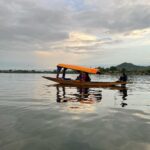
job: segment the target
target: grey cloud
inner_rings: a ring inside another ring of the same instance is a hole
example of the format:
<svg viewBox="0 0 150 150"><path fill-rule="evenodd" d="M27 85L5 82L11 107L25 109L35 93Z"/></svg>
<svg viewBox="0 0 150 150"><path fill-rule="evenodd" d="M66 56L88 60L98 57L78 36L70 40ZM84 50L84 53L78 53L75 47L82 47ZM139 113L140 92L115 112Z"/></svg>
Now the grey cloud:
<svg viewBox="0 0 150 150"><path fill-rule="evenodd" d="M23 46L22 43L24 43L34 45L34 43L36 43L43 42L43 43L61 40L67 38L68 38L68 34L67 30L68 30L67 15L63 9L58 8L58 10L54 8L50 9L36 5L36 3L30 3L28 0L27 2L23 0L23 1L14 0L13 3L8 3L11 1L6 0L5 2L3 1L0 2L0 32L0 44L3 44L3 48L5 49L9 49L8 44L12 44L12 48L10 49L16 49L16 47L11 43L17 43L18 41L18 45Z"/></svg>
<svg viewBox="0 0 150 150"><path fill-rule="evenodd" d="M98 52L102 53L101 52L105 46L112 46L113 44L117 44L122 42L124 41L118 40L107 38L103 38L105 39L98 39L94 41L82 41L82 45L80 42L81 45L76 44L76 42L74 41L71 42L71 46L69 42L69 44L61 45L61 43L57 43L56 45L56 43L51 45L46 48L45 47L45 51L47 49L53 51L59 51L60 49L67 52L71 53L80 54L97 54Z"/></svg>
<svg viewBox="0 0 150 150"><path fill-rule="evenodd" d="M69 2L68 5L65 0L53 0L55 1L47 0L44 1L40 0L1 0L0 3L0 48L4 50L33 50L38 49L37 45L44 48L47 43L53 43L67 39L70 31L85 31L89 33L95 33L98 31L99 35L103 29L110 32L109 36L113 33L127 32L137 29L141 29L150 27L150 5L147 5L147 0L142 1L144 2L137 1L137 3L134 1L124 0L120 1L116 0L92 0L94 1L88 0L84 1L84 4L81 10L76 10L72 8L74 6L69 6ZM115 42L110 40L105 42L105 44L111 44ZM100 46L95 44L93 48ZM79 49L84 47L76 47Z"/></svg>
<svg viewBox="0 0 150 150"><path fill-rule="evenodd" d="M108 8L102 5L103 6L97 7L95 8L97 9L93 9L81 12L77 14L76 15L77 20L79 20L80 24L80 26L88 28L91 30L98 29L108 29L111 33L116 32L122 32L131 31L137 29L141 29L150 27L150 5L126 5L117 5L117 4L110 7L108 7ZM109 0L106 1L108 2L107 4L109 5ZM100 9L103 8L104 7L104 9Z"/></svg>

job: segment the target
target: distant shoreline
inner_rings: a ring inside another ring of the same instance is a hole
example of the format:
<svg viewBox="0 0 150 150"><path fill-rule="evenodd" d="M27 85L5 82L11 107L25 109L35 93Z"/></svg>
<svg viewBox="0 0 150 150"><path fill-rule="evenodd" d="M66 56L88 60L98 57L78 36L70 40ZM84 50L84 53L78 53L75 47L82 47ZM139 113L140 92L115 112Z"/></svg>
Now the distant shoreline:
<svg viewBox="0 0 150 150"><path fill-rule="evenodd" d="M57 72L49 71L38 71L34 70L36 71L24 70L11 70L13 71L5 70L0 70L0 74L4 73L7 74L57 74ZM126 74L131 75L150 75L150 72L144 71L140 72L142 71L126 71L125 70ZM121 69L120 72L118 69L117 71L107 70L106 71L102 70L101 73L103 75L117 75L122 73ZM73 72L69 71L71 72L66 72L66 74L77 74L77 72Z"/></svg>
<svg viewBox="0 0 150 150"><path fill-rule="evenodd" d="M40 73L38 74L43 73L55 73L53 74L57 73L53 71L44 71L30 70L0 70L0 73L37 73L35 74Z"/></svg>
<svg viewBox="0 0 150 150"><path fill-rule="evenodd" d="M57 71L53 70L55 71L44 71L30 70L0 70L0 73L13 74L13 73L22 74L57 74ZM75 74L77 73L73 71L70 71L66 72L66 74Z"/></svg>
<svg viewBox="0 0 150 150"><path fill-rule="evenodd" d="M121 64L116 66L112 66L108 68L98 67L96 68L100 70L101 74L112 74L116 75L122 73L120 72L125 72L130 75L130 74L133 75L150 75L150 66L138 66L131 63L123 63ZM57 72L57 70L49 70L51 71L43 70L44 71L40 70L33 70L17 69L19 70L15 69L9 69L7 70L0 70L0 73L28 73L45 74L56 74ZM76 74L77 72L73 70L69 70L65 73L70 74Z"/></svg>

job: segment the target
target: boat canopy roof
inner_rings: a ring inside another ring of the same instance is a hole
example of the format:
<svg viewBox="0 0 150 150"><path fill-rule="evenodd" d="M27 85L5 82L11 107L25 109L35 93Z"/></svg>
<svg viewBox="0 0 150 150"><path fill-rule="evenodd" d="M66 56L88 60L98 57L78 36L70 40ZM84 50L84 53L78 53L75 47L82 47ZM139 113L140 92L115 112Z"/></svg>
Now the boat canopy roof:
<svg viewBox="0 0 150 150"><path fill-rule="evenodd" d="M79 71L89 73L96 74L100 73L98 69L93 68L89 68L81 66L72 65L68 64L58 64L57 67L65 68Z"/></svg>

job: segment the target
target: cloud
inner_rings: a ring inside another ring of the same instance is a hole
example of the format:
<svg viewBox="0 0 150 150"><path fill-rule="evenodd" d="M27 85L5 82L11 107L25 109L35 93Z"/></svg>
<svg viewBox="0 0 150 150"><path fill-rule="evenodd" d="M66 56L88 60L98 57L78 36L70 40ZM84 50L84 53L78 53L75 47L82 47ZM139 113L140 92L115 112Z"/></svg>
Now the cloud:
<svg viewBox="0 0 150 150"><path fill-rule="evenodd" d="M149 6L150 2L146 1L145 2L133 1L130 2L129 0L125 1L111 0L104 0L106 1L98 0L91 1L89 0L85 1L85 2L90 8L90 9L83 11L79 12L76 16L80 23L81 23L82 27L90 28L91 30L96 29L105 29L113 33L116 32L124 32L131 31L137 29L141 29L150 27L150 4Z"/></svg>
<svg viewBox="0 0 150 150"><path fill-rule="evenodd" d="M8 42L12 49L16 50L17 47L14 45L21 45L18 47L24 47L24 42L28 48L28 45L33 45L36 43L41 43L57 41L64 39L68 37L68 31L67 31L69 27L68 22L68 16L65 12L67 8L61 7L64 4L56 6L51 2L49 4L50 7L48 7L42 3L43 2L39 0L37 1L22 0L22 1L17 0L11 1L8 0L4 1L2 0L0 3L0 9L1 13L0 18L1 23L0 24L0 44L3 44L3 49L8 50L10 50L10 47L8 45ZM56 9L52 7L53 5L57 8ZM33 46L34 50L35 46Z"/></svg>
<svg viewBox="0 0 150 150"><path fill-rule="evenodd" d="M116 47L130 46L131 42L133 46L137 41L138 45L147 44L150 34L150 0L104 0L70 0L72 1L64 0L17 0L0 0L0 52L9 51L20 51L23 53L29 51L33 53L36 51L42 51L50 57L55 57L48 54L52 53L56 53L61 51L63 54L67 53L75 55L86 55L84 56L90 55L94 58L97 54L103 57L104 53L108 55L109 52ZM65 55L62 55L65 59ZM2 57L0 54L0 58Z"/></svg>
<svg viewBox="0 0 150 150"><path fill-rule="evenodd" d="M79 1L75 1L69 2L65 0L60 1L60 0L51 1L49 0L44 1L38 0L12 0L1 0L0 5L0 39L0 43L1 47L5 50L13 50L19 50L24 49L26 44L27 48L33 50L37 48L36 45L45 45L51 42L51 43L64 40L69 38L69 36L75 36L76 38L83 38L81 37L90 34L94 36L85 38L92 38L105 32L109 32L112 34L116 33L129 32L135 30L143 29L150 27L150 4L148 0L142 1L129 1L121 0L123 1L113 0L106 0L105 2L101 0L95 0L91 1L87 0L82 1L82 3ZM83 34L78 37L75 35L79 32ZM82 4L82 8L78 6ZM8 41L9 43L10 46L8 46Z"/></svg>
<svg viewBox="0 0 150 150"><path fill-rule="evenodd" d="M42 67L47 68L50 66L54 68L58 63L63 63L76 64L80 64L82 62L83 64L86 59L87 61L89 56L87 55L81 55L74 53L69 52L65 53L67 52L60 50L56 51L48 51L50 52L44 51L35 51L36 57L37 55L37 60L39 60L35 63L37 63L39 67L44 68Z"/></svg>
<svg viewBox="0 0 150 150"><path fill-rule="evenodd" d="M145 28L147 29L136 30L132 30L134 31L124 33L123 36L124 38L135 39L140 39L145 37L150 36L150 28Z"/></svg>
<svg viewBox="0 0 150 150"><path fill-rule="evenodd" d="M89 55L96 53L101 53L102 50L105 45L111 45L122 42L116 39L106 38L100 38L96 36L93 35L80 32L75 32L75 31L70 33L68 38L62 41L55 42L51 43L47 43L47 46L45 47L40 47L39 50L44 52L47 53L47 51L52 51L50 52L56 51L60 51L68 52L76 54L91 54Z"/></svg>

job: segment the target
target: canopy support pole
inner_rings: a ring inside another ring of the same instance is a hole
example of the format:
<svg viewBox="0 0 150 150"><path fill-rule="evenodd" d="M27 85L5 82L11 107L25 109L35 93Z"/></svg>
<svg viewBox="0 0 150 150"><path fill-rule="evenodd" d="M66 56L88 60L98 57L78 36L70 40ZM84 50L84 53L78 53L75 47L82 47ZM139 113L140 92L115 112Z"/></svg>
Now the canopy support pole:
<svg viewBox="0 0 150 150"><path fill-rule="evenodd" d="M59 78L59 75L61 71L62 67L57 66L57 73L56 78Z"/></svg>

